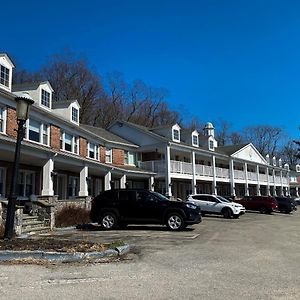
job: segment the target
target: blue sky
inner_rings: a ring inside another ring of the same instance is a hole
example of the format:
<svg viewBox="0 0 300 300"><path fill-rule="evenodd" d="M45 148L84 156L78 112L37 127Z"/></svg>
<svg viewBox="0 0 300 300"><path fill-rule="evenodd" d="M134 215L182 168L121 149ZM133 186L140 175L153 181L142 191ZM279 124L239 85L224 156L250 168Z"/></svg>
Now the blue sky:
<svg viewBox="0 0 300 300"><path fill-rule="evenodd" d="M1 2L1 15L2 25L0 51L8 53L19 69L35 70L45 63L51 54L57 53L67 48L86 57L91 66L101 74L117 70L121 71L127 80L141 79L150 85L166 88L169 92L168 100L172 107L184 111L185 119L195 115L202 121L218 122L222 120L228 121L234 130L239 130L246 126L265 124L283 127L291 138L299 138L300 108L300 1L252 0L221 0L175 1L154 0L98 1L94 0L76 1L23 1L17 0Z"/></svg>

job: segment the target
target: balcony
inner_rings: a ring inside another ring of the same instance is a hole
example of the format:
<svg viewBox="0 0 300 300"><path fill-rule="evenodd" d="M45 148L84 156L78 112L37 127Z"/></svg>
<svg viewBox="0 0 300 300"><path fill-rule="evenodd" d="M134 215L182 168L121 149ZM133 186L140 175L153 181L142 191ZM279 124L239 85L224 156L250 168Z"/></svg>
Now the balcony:
<svg viewBox="0 0 300 300"><path fill-rule="evenodd" d="M192 163L170 160L170 174L179 174L192 176L193 174ZM143 169L147 170L163 175L165 174L165 160L157 160L155 161L139 162L139 166ZM201 177L213 177L213 169L211 166L196 164L195 167L195 172L196 176ZM216 167L216 179L230 179L230 174L229 169L224 168ZM259 179L260 183L265 183L274 184L274 179L272 175L270 175L259 173ZM234 179L237 180L245 181L245 174L244 170L234 170ZM248 171L247 173L248 181L257 183L257 173ZM276 185L281 185L281 180L280 176L275 176L275 181ZM282 181L284 185L288 185L288 178L283 176Z"/></svg>

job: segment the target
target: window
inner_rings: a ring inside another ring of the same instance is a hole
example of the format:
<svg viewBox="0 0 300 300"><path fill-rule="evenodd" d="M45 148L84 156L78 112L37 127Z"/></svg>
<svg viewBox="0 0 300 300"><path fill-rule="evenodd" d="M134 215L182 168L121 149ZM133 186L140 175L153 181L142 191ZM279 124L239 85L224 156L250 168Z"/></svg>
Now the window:
<svg viewBox="0 0 300 300"><path fill-rule="evenodd" d="M34 120L30 119L29 122L29 132L28 139L32 141L39 142L40 142L40 130L41 124L38 122Z"/></svg>
<svg viewBox="0 0 300 300"><path fill-rule="evenodd" d="M88 157L94 159L99 160L99 148L96 144L92 143L88 143L88 148L87 153L88 151L87 155Z"/></svg>
<svg viewBox="0 0 300 300"><path fill-rule="evenodd" d="M198 136L197 135L193 135L192 138L192 143L194 146L198 146Z"/></svg>
<svg viewBox="0 0 300 300"><path fill-rule="evenodd" d="M5 133L6 114L6 110L2 107L0 107L0 132Z"/></svg>
<svg viewBox="0 0 300 300"><path fill-rule="evenodd" d="M105 155L105 162L108 163L112 163L112 149L107 147L106 146Z"/></svg>
<svg viewBox="0 0 300 300"><path fill-rule="evenodd" d="M34 193L35 172L31 171L21 171L19 172L18 181L18 196L27 197L28 197Z"/></svg>
<svg viewBox="0 0 300 300"><path fill-rule="evenodd" d="M28 140L40 143L45 145L49 145L49 128L48 124L45 124L39 121L33 120L34 119L29 119L27 122L26 129L26 133L25 135Z"/></svg>
<svg viewBox="0 0 300 300"><path fill-rule="evenodd" d="M128 151L124 151L124 164L129 165L136 165L136 154L133 152Z"/></svg>
<svg viewBox="0 0 300 300"><path fill-rule="evenodd" d="M0 197L4 197L5 193L5 170L4 168L0 168Z"/></svg>
<svg viewBox="0 0 300 300"><path fill-rule="evenodd" d="M62 130L61 129L60 138L60 146L61 150L63 150L77 154L78 154L79 148L79 138L66 132Z"/></svg>
<svg viewBox="0 0 300 300"><path fill-rule="evenodd" d="M43 88L41 91L41 104L46 107L49 108L50 108L50 93L46 91Z"/></svg>
<svg viewBox="0 0 300 300"><path fill-rule="evenodd" d="M71 198L69 197L74 197L78 196L79 190L79 179L78 177L70 176L69 175L68 188L68 197Z"/></svg>
<svg viewBox="0 0 300 300"><path fill-rule="evenodd" d="M296 172L300 172L300 165L296 165Z"/></svg>
<svg viewBox="0 0 300 300"><path fill-rule="evenodd" d="M9 87L9 69L5 67L2 65L0 65L0 84L4 85L5 86Z"/></svg>
<svg viewBox="0 0 300 300"><path fill-rule="evenodd" d="M214 149L214 142L215 141L211 140L209 142L209 149L212 150Z"/></svg>
<svg viewBox="0 0 300 300"><path fill-rule="evenodd" d="M173 129L173 140L180 141L180 134L179 130L175 129Z"/></svg>
<svg viewBox="0 0 300 300"><path fill-rule="evenodd" d="M72 121L76 122L77 124L79 119L78 116L78 109L77 109L74 107L72 107Z"/></svg>

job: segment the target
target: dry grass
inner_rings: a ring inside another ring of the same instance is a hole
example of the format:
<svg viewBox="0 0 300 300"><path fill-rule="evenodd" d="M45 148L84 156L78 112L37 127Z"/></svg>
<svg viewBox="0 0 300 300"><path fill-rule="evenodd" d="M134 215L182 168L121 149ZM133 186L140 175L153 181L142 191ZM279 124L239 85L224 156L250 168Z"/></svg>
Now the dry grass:
<svg viewBox="0 0 300 300"><path fill-rule="evenodd" d="M59 212L58 213L55 218L55 226L58 227L62 227L75 226L79 224L85 224L90 223L90 220L89 215L90 211L85 209L73 206L66 206Z"/></svg>

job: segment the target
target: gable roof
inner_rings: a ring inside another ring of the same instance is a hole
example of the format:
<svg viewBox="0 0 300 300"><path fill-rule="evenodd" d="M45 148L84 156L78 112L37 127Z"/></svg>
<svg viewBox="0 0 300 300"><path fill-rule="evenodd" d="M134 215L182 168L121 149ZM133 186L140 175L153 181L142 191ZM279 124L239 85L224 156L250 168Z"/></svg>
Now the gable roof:
<svg viewBox="0 0 300 300"><path fill-rule="evenodd" d="M120 143L123 144L133 147L138 147L138 146L118 136L103 128L91 126L89 125L81 124L80 127L81 127L87 131L88 131L99 136L101 138L108 142Z"/></svg>
<svg viewBox="0 0 300 300"><path fill-rule="evenodd" d="M11 64L14 69L15 67L12 61L9 56L5 53L0 53L0 57L5 57L10 64Z"/></svg>
<svg viewBox="0 0 300 300"><path fill-rule="evenodd" d="M218 152L230 156L232 155L246 146L250 144L248 143L244 144L232 145L224 146L220 146L216 148L215 147L215 152Z"/></svg>
<svg viewBox="0 0 300 300"><path fill-rule="evenodd" d="M63 100L53 101L52 104L52 108L65 108L69 107L72 103L77 102L77 104L79 107L80 109L80 106L77 100L75 99L71 100Z"/></svg>
<svg viewBox="0 0 300 300"><path fill-rule="evenodd" d="M38 81L34 82L26 82L17 84L13 84L12 87L12 91L14 92L28 90L36 90L41 84L45 84L49 85L50 88L52 92L54 91L49 81Z"/></svg>

